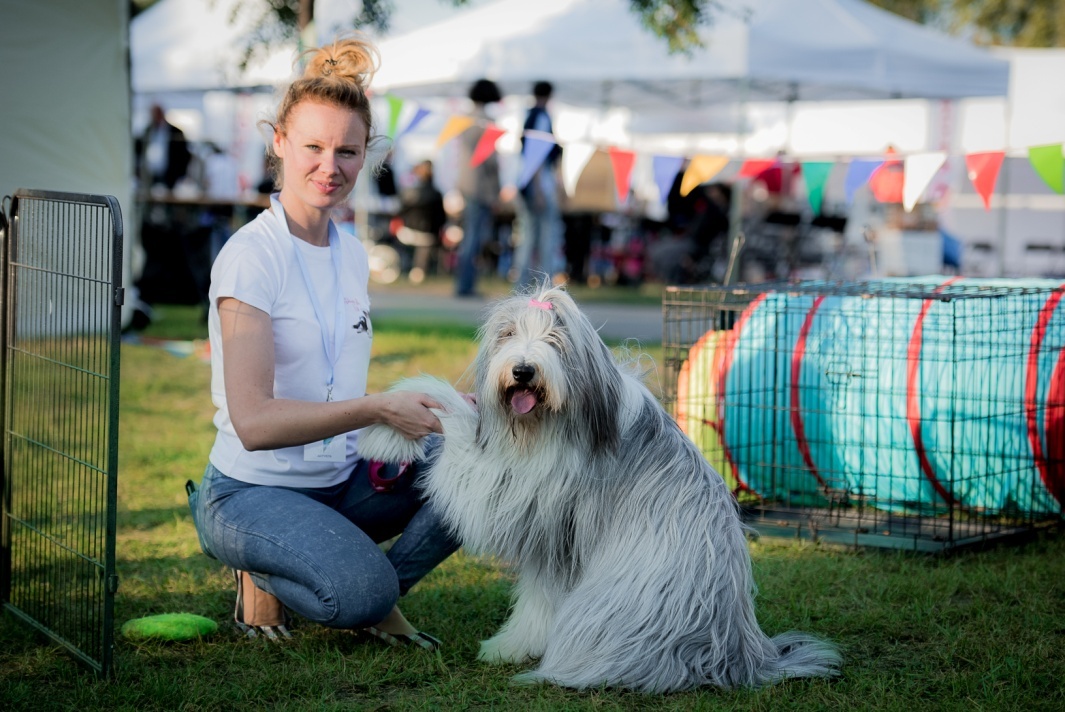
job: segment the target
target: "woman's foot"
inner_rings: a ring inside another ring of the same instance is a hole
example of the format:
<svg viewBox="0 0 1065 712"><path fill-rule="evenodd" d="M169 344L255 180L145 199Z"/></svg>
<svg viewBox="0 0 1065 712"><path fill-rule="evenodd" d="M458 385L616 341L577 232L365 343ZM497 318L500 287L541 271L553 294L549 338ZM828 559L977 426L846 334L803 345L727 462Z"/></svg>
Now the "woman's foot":
<svg viewBox="0 0 1065 712"><path fill-rule="evenodd" d="M441 641L426 633L418 631L407 620L397 606L393 608L387 616L374 626L365 628L364 632L392 646L414 645L431 651L437 649L442 645Z"/></svg>

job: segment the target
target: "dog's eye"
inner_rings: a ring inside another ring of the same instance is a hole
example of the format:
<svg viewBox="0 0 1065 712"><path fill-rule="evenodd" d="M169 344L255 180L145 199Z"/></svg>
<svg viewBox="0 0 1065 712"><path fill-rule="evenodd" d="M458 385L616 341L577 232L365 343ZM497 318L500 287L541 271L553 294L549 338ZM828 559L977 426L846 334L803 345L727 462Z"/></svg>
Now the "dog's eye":
<svg viewBox="0 0 1065 712"><path fill-rule="evenodd" d="M502 340L508 339L514 336L514 330L511 328L501 330L498 337Z"/></svg>

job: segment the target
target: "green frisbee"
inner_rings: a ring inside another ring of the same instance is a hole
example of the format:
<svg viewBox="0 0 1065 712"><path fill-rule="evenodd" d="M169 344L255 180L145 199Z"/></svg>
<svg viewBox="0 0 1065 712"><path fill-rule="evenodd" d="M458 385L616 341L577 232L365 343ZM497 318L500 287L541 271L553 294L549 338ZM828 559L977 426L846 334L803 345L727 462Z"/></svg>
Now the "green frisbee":
<svg viewBox="0 0 1065 712"><path fill-rule="evenodd" d="M155 640L180 641L206 637L217 631L219 625L214 621L202 616L186 613L165 613L129 620L121 628L122 635L132 640Z"/></svg>

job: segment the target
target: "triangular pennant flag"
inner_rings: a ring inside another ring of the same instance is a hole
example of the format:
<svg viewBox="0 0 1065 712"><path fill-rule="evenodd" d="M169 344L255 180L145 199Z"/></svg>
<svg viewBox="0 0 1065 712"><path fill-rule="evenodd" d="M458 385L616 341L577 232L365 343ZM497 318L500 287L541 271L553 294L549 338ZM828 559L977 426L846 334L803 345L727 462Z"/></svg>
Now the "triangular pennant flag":
<svg viewBox="0 0 1065 712"><path fill-rule="evenodd" d="M884 164L884 161L880 159L855 159L850 162L846 176L844 185L846 202L849 204L853 203L855 193L869 181L874 172Z"/></svg>
<svg viewBox="0 0 1065 712"><path fill-rule="evenodd" d="M388 128L388 137L394 140L396 137L400 114L404 105L404 99L393 95L388 95L386 98L390 108Z"/></svg>
<svg viewBox="0 0 1065 712"><path fill-rule="evenodd" d="M1057 193L1062 194L1065 190L1065 157L1063 157L1062 143L1046 145L1033 146L1028 149L1029 161L1035 171L1049 187Z"/></svg>
<svg viewBox="0 0 1065 712"><path fill-rule="evenodd" d="M553 139L545 137L549 135L538 131L538 135L526 134L522 154L522 170L517 184L519 189L524 188L529 182L556 144Z"/></svg>
<svg viewBox="0 0 1065 712"><path fill-rule="evenodd" d="M483 163L495 150L495 144L505 131L497 125L489 123L485 128L475 148L470 160L470 167L476 167Z"/></svg>
<svg viewBox="0 0 1065 712"><path fill-rule="evenodd" d="M436 143L437 148L441 147L449 141L461 134L473 125L474 119L468 116L454 115L449 118L437 138Z"/></svg>
<svg viewBox="0 0 1065 712"><path fill-rule="evenodd" d="M404 129L400 132L399 137L411 131L423 120L432 113L427 109L419 107L414 115Z"/></svg>
<svg viewBox="0 0 1065 712"><path fill-rule="evenodd" d="M608 151L613 169L618 200L621 205L625 203L629 192L630 178L636 155L635 152L610 146Z"/></svg>
<svg viewBox="0 0 1065 712"><path fill-rule="evenodd" d="M680 190L681 196L686 196L699 185L707 182L719 173L727 164L729 160L727 156L701 155L696 155L691 160L682 180Z"/></svg>
<svg viewBox="0 0 1065 712"><path fill-rule="evenodd" d="M932 179L946 161L947 156L945 152L929 152L907 156L904 160L903 199L903 207L908 212L912 210Z"/></svg>
<svg viewBox="0 0 1065 712"><path fill-rule="evenodd" d="M835 164L831 162L821 162L812 161L800 163L802 175L806 188L808 200L814 215L819 215L821 211L824 189L827 180Z"/></svg>
<svg viewBox="0 0 1065 712"><path fill-rule="evenodd" d="M561 164L562 175L564 188L569 196L574 196L577 184L581 174L597 148L592 143L579 142L568 143L562 155Z"/></svg>
<svg viewBox="0 0 1065 712"><path fill-rule="evenodd" d="M750 178L754 178L765 170L773 166L777 159L746 159L742 165L739 172L739 177Z"/></svg>
<svg viewBox="0 0 1065 712"><path fill-rule="evenodd" d="M966 155L966 162L968 177L983 201L986 210L990 210L990 202L992 193L1005 156L1005 151L975 153Z"/></svg>
<svg viewBox="0 0 1065 712"><path fill-rule="evenodd" d="M673 184L684 163L684 157L657 155L652 157L652 166L654 179L659 191L661 203L666 203Z"/></svg>

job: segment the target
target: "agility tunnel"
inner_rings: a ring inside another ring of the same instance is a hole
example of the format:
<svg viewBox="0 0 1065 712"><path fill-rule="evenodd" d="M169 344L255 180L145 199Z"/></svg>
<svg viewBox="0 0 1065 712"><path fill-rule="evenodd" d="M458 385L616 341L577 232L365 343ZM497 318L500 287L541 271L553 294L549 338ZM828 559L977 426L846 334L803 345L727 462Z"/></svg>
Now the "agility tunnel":
<svg viewBox="0 0 1065 712"><path fill-rule="evenodd" d="M802 506L822 507L843 501L899 513L934 515L953 508L980 515L1060 516L1065 500L1065 305L1061 305L1063 286L1059 281L931 277L855 283L802 282L748 293L747 300L700 298L706 322L715 326L688 348L677 378L675 409L678 422L738 495Z"/></svg>

